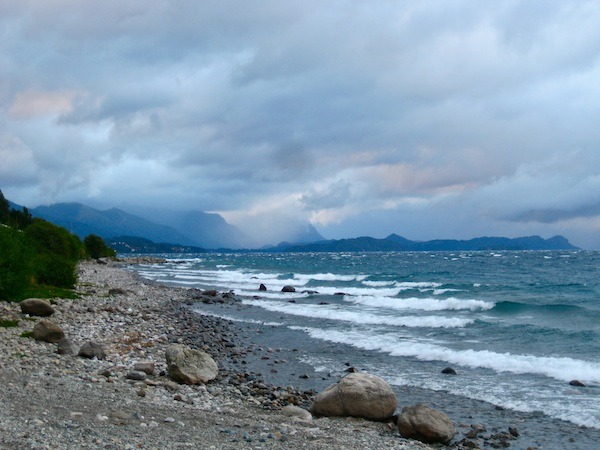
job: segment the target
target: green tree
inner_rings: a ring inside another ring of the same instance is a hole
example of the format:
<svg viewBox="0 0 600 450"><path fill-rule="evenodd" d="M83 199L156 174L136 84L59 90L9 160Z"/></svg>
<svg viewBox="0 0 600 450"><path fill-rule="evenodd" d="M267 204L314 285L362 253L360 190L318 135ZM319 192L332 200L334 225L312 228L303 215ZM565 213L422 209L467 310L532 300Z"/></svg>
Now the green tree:
<svg viewBox="0 0 600 450"><path fill-rule="evenodd" d="M1 190L0 191L0 223L4 224L8 223L10 212L10 204L5 198Z"/></svg>
<svg viewBox="0 0 600 450"><path fill-rule="evenodd" d="M90 234L84 239L83 243L86 250L87 255L92 258L96 259L104 257L112 257L116 256L116 252L112 249L108 247L102 238L94 234Z"/></svg>

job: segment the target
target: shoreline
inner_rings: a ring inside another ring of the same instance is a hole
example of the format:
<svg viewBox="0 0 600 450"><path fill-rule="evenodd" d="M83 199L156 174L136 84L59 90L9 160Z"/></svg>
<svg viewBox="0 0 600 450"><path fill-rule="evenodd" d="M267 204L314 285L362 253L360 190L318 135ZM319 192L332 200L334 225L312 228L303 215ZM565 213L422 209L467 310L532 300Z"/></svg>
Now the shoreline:
<svg viewBox="0 0 600 450"><path fill-rule="evenodd" d="M237 347L239 328L226 320L192 313L190 306L193 302L187 290L163 286L144 279L136 273L123 269L130 261L101 263L87 261L80 264L77 291L82 298L76 300L56 299L50 320L62 327L68 339L77 347L90 339L104 346L107 357L101 360L56 354L56 345L20 336L30 331L39 319L22 315L18 303L0 302L1 320L18 320L18 327L0 328L0 382L3 387L0 402L0 449L108 448L212 448L216 449L261 448L317 449L321 448L426 449L433 447L415 441L403 439L393 425L350 418L316 418L305 420L287 415L280 408L289 403L308 408L313 394L290 387L268 386L258 375L233 369L233 361L249 354L250 349ZM216 380L205 385L187 386L171 382L166 375L164 353L167 345L179 343L203 350L212 355L220 369ZM142 380L133 378L133 367L138 362L153 362L154 373Z"/></svg>

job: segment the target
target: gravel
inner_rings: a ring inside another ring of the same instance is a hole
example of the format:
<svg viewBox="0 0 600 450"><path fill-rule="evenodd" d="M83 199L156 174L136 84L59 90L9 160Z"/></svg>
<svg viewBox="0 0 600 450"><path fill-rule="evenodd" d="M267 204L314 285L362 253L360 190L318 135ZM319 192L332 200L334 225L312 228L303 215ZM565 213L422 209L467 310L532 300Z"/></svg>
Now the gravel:
<svg viewBox="0 0 600 450"><path fill-rule="evenodd" d="M75 351L90 340L102 345L107 356L103 359L87 359L71 354L57 354L57 344L39 342L28 336L39 319L22 314L18 304L0 301L0 321L18 321L17 327L0 327L0 449L82 449L91 448L114 449L173 449L196 448L212 449L267 448L298 449L367 448L372 449L428 449L433 447L401 438L394 425L349 418L315 418L308 420L291 416L283 408L290 403L307 409L313 394L289 388L285 393L247 373L239 373L229 369L228 359L245 351L230 344L234 337L227 321L210 317L199 317L189 311L189 291L169 288L146 281L123 269L123 262L100 263L88 261L80 264L78 290L81 299L53 299L55 314L48 319L61 326ZM190 386L174 383L166 377L165 349L172 343L181 343L209 352L221 367L218 379L205 385Z"/></svg>

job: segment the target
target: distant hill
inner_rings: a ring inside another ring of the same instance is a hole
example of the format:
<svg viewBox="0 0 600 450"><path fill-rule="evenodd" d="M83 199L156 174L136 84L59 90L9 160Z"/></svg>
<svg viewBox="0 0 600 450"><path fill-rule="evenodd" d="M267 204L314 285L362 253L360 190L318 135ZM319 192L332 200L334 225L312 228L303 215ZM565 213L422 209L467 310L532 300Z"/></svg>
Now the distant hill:
<svg viewBox="0 0 600 450"><path fill-rule="evenodd" d="M59 203L48 206L40 206L30 210L33 216L42 218L63 227L82 238L90 234L95 234L105 239L117 236L132 236L143 237L154 242L171 242L186 245L197 245L197 243L171 227L154 223L150 221L115 208L104 211L101 211L79 203Z"/></svg>
<svg viewBox="0 0 600 450"><path fill-rule="evenodd" d="M164 243L156 243L144 238L132 236L122 236L109 239L106 244L120 254L135 253L203 253L207 251L202 248L194 246L188 246Z"/></svg>
<svg viewBox="0 0 600 450"><path fill-rule="evenodd" d="M359 251L363 252L376 251L464 251L505 250L574 250L579 249L570 244L568 240L561 236L556 236L549 239L544 239L538 236L521 237L517 238L489 237L482 237L469 240L435 240L422 242L409 240L398 235L393 234L384 239L377 239L369 237L362 237L350 239L330 240L306 244L290 244L284 243L266 250L271 251L302 252L348 252Z"/></svg>
<svg viewBox="0 0 600 450"><path fill-rule="evenodd" d="M164 211L157 211L153 216L153 221L173 228L184 235L191 241L204 248L213 249L225 247L228 248L247 248L253 246L249 237L236 227L226 222L224 218L219 214L200 211L189 211L181 212L169 211L165 213Z"/></svg>

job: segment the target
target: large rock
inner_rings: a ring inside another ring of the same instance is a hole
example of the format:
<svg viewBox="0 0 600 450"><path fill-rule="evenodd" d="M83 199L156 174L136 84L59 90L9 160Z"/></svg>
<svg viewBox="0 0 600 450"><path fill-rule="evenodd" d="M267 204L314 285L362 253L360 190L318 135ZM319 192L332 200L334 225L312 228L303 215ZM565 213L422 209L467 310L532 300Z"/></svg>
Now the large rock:
<svg viewBox="0 0 600 450"><path fill-rule="evenodd" d="M167 349L165 354L168 372L171 379L178 382L191 385L196 384L205 383L214 379L218 373L218 366L211 356L204 352L181 345L172 345Z"/></svg>
<svg viewBox="0 0 600 450"><path fill-rule="evenodd" d="M310 412L318 416L350 416L380 421L384 421L391 418L396 408L397 402L395 394L389 384L379 377L366 373L357 372L347 375L337 383L329 386L315 397Z"/></svg>
<svg viewBox="0 0 600 450"><path fill-rule="evenodd" d="M55 310L50 303L42 299L31 298L21 301L20 304L21 310L23 314L28 314L31 316L47 317L54 314Z"/></svg>
<svg viewBox="0 0 600 450"><path fill-rule="evenodd" d="M441 443L448 444L457 432L450 418L444 413L418 403L417 405L404 407L401 414L398 419L397 425L400 433L403 437L417 440L427 443Z"/></svg>
<svg viewBox="0 0 600 450"><path fill-rule="evenodd" d="M36 323L33 329L33 336L35 340L40 341L52 343L57 343L61 341L65 336L64 332L60 326L50 321L51 320L42 319Z"/></svg>

